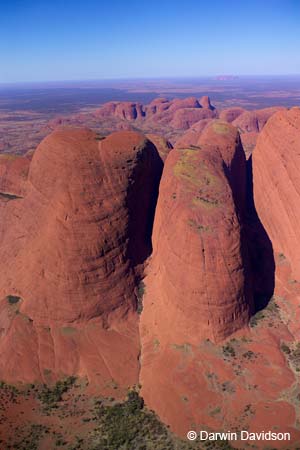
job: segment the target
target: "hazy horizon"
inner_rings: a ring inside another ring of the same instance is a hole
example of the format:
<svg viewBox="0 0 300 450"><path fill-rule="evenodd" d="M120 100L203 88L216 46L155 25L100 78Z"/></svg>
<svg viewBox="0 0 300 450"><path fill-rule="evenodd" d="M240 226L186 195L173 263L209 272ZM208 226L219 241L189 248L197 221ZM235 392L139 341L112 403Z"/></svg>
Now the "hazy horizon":
<svg viewBox="0 0 300 450"><path fill-rule="evenodd" d="M291 76L300 74L300 36L298 30L300 19L300 4L295 0L274 0L245 2L217 0L213 2L188 0L183 3L178 0L153 1L148 3L131 0L125 3L120 0L109 2L67 0L62 3L58 0L41 2L36 0L12 0L1 5L0 32L0 47L2 58L0 72L0 83L53 82L167 78L208 77L225 74L241 76Z"/></svg>

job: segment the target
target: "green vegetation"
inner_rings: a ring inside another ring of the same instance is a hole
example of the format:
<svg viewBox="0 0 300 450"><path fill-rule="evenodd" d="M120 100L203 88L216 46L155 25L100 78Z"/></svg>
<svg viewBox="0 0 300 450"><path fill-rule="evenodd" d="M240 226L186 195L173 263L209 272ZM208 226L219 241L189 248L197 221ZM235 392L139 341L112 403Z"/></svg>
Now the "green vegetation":
<svg viewBox="0 0 300 450"><path fill-rule="evenodd" d="M235 393L235 388L233 384L229 381L225 381L227 382L223 382L221 386L223 392L227 392L232 394Z"/></svg>
<svg viewBox="0 0 300 450"><path fill-rule="evenodd" d="M77 332L76 328L72 327L62 327L61 330L62 334L65 335L72 335L76 333Z"/></svg>
<svg viewBox="0 0 300 450"><path fill-rule="evenodd" d="M260 321L268 317L270 320L270 318L274 318L274 316L278 314L280 308L276 302L276 298L272 297L269 301L267 305L263 310L259 311L254 315L251 318L249 323L250 327L254 327L258 325ZM268 324L271 325L272 327L272 324Z"/></svg>
<svg viewBox="0 0 300 450"><path fill-rule="evenodd" d="M32 425L28 426L24 434L25 434L23 438L14 443L14 446L9 448L13 448L15 450L38 450L40 441L46 433L49 433L49 429L47 426L39 424L30 424Z"/></svg>
<svg viewBox="0 0 300 450"><path fill-rule="evenodd" d="M205 226L200 224L197 224L197 222L191 219L188 222L189 226L190 226L196 230L196 231L200 233L204 232L208 232L210 231L210 227L209 226Z"/></svg>
<svg viewBox="0 0 300 450"><path fill-rule="evenodd" d="M281 350L285 355L291 366L296 372L300 372L300 342L296 342L290 343L290 346L289 346L283 342L281 345Z"/></svg>
<svg viewBox="0 0 300 450"><path fill-rule="evenodd" d="M8 295L6 298L9 303L10 304L12 305L17 303L22 299L18 296L12 295Z"/></svg>
<svg viewBox="0 0 300 450"><path fill-rule="evenodd" d="M210 208L218 206L220 202L218 198L215 198L221 188L220 181L217 176L213 175L210 171L208 164L200 159L197 151L190 149L184 149L174 167L174 176L186 180L185 187L186 191L195 192L195 195L192 199L192 204L196 206L202 205L206 208ZM197 188L199 192L196 192Z"/></svg>
<svg viewBox="0 0 300 450"><path fill-rule="evenodd" d="M15 385L11 385L3 381L0 381L0 391L1 389L4 393L8 393L12 396L17 396L20 392Z"/></svg>
<svg viewBox="0 0 300 450"><path fill-rule="evenodd" d="M295 358L299 358L300 360L300 342L297 342L295 345L295 350L294 348L292 356Z"/></svg>
<svg viewBox="0 0 300 450"><path fill-rule="evenodd" d="M212 416L219 414L221 412L221 408L219 407L217 407L211 411L210 414Z"/></svg>
<svg viewBox="0 0 300 450"><path fill-rule="evenodd" d="M158 351L160 346L160 341L158 339L154 339L153 343L153 347L154 351Z"/></svg>
<svg viewBox="0 0 300 450"><path fill-rule="evenodd" d="M246 359L250 360L256 358L256 356L254 352L250 350L249 350L242 355L245 359Z"/></svg>
<svg viewBox="0 0 300 450"><path fill-rule="evenodd" d="M194 150L188 149L183 150L179 159L176 163L174 167L174 175L196 185L201 184L201 180L199 180L196 167L197 155Z"/></svg>
<svg viewBox="0 0 300 450"><path fill-rule="evenodd" d="M227 134L230 130L231 129L229 124L224 122L216 122L214 123L213 124L213 130L218 134Z"/></svg>
<svg viewBox="0 0 300 450"><path fill-rule="evenodd" d="M229 357L235 357L236 355L235 349L233 347L230 343L227 343L226 345L222 347L223 352L224 356Z"/></svg>
<svg viewBox="0 0 300 450"><path fill-rule="evenodd" d="M258 311L255 315L251 317L250 322L249 320L250 327L254 327L258 325L259 321L265 318L263 311Z"/></svg>
<svg viewBox="0 0 300 450"><path fill-rule="evenodd" d="M138 393L134 391L130 391L126 401L122 403L118 403L112 406L105 406L101 405L97 413L98 415L99 424L93 432L93 436L91 450L101 449L105 450L128 449L155 449L159 450L188 449L183 441L180 447L175 444L168 430L158 419L155 414L145 409L143 399L139 397Z"/></svg>
<svg viewBox="0 0 300 450"><path fill-rule="evenodd" d="M59 381L52 387L45 385L41 391L38 396L39 400L45 405L46 409L53 408L57 407L56 403L62 400L62 395L68 391L74 384L77 377L71 376Z"/></svg>
<svg viewBox="0 0 300 450"><path fill-rule="evenodd" d="M290 353L291 355L291 351L289 347L284 343L282 343L281 346L282 353L283 352L289 355Z"/></svg>
<svg viewBox="0 0 300 450"><path fill-rule="evenodd" d="M20 389L2 382L0 386L0 424L6 408L13 402L21 406L25 400L39 400L32 410L32 418L23 416L25 421L18 422L18 427L4 440L0 438L0 448L23 450L38 450L45 442L46 437L48 447L52 449L81 450L196 450L202 449L217 450L232 450L228 442L222 441L190 442L186 439L181 439L177 437L161 422L154 412L147 409L142 398L138 395L138 389L128 391L126 400L122 402L100 397L92 397L84 393L82 389L82 383L75 383L75 377L68 377L51 387L37 384L22 385ZM46 404L46 415L50 417L47 426L38 422L39 413L45 413ZM228 392L232 392L233 388L230 382L225 382L222 386ZM210 414L218 414L222 411L218 406ZM72 391L63 400L62 395L72 387ZM188 397L182 396L182 403L188 402Z"/></svg>
<svg viewBox="0 0 300 450"><path fill-rule="evenodd" d="M192 349L191 344L187 343L183 343L185 344L171 344L171 348L172 348L185 354L190 354L192 353Z"/></svg>
<svg viewBox="0 0 300 450"><path fill-rule="evenodd" d="M205 205L205 206L212 207L217 206L219 203L220 202L216 199L211 198L202 196L201 195L197 195L193 200L193 204L197 204L201 203Z"/></svg>
<svg viewBox="0 0 300 450"><path fill-rule="evenodd" d="M217 440L215 441L205 442L204 447L205 449L210 450L234 450L234 449L227 440Z"/></svg>

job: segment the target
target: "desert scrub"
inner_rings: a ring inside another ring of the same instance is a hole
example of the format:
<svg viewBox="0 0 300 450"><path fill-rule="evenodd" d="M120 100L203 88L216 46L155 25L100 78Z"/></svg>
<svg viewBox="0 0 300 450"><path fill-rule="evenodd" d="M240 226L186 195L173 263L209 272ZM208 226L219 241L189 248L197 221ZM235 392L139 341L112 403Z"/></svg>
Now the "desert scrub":
<svg viewBox="0 0 300 450"><path fill-rule="evenodd" d="M133 449L148 450L190 450L200 448L198 444L194 445L188 443L173 436L166 426L162 424L154 413L146 409L143 400L136 391L130 391L125 402L116 404L112 406L105 406L101 405L97 412L98 418L98 424L92 433L89 446L89 450L113 450L120 449L129 450Z"/></svg>
<svg viewBox="0 0 300 450"><path fill-rule="evenodd" d="M276 298L279 299L283 300L283 299L279 297L275 297L273 295L269 301L265 309L265 311L272 313L277 313L279 310L280 309L279 306L276 301Z"/></svg>
<svg viewBox="0 0 300 450"><path fill-rule="evenodd" d="M235 357L236 355L235 349L233 347L230 343L227 343L226 345L222 347L222 350L225 357Z"/></svg>
<svg viewBox="0 0 300 450"><path fill-rule="evenodd" d="M119 403L110 407L101 406L98 412L98 416L101 422L100 427L94 431L99 437L97 444L99 448L110 450L114 450L118 448L139 448L138 445L144 444L146 440L154 437L167 439L167 432L163 426L153 413L145 411L143 399L134 391L129 392L127 400L123 403ZM169 444L171 445L171 440Z"/></svg>
<svg viewBox="0 0 300 450"><path fill-rule="evenodd" d="M191 344L187 343L183 343L185 344L171 344L171 348L177 351L179 351L183 353L184 354L189 355L187 354L192 354L192 348Z"/></svg>
<svg viewBox="0 0 300 450"><path fill-rule="evenodd" d="M259 311L254 315L252 316L249 322L250 327L256 327L261 320L265 318L264 312L263 311Z"/></svg>
<svg viewBox="0 0 300 450"><path fill-rule="evenodd" d="M294 344L294 347L291 353L291 360L296 370L296 371L300 371L300 342L298 342Z"/></svg>
<svg viewBox="0 0 300 450"><path fill-rule="evenodd" d="M280 308L276 300L279 300L284 301L284 298L278 297L276 297L272 296L265 308L264 309L257 312L251 318L249 322L250 327L254 327L258 325L260 321L266 318L272 319L273 318L280 318L279 312Z"/></svg>
<svg viewBox="0 0 300 450"><path fill-rule="evenodd" d="M38 399L48 408L55 408L57 403L62 400L62 395L65 393L75 384L76 378L75 376L71 376L59 381L52 387L44 385L42 389L38 395Z"/></svg>
<svg viewBox="0 0 300 450"><path fill-rule="evenodd" d="M225 134L229 133L231 129L230 124L229 124L226 122L217 122L213 123L213 130L218 134Z"/></svg>
<svg viewBox="0 0 300 450"><path fill-rule="evenodd" d="M242 355L243 357L244 358L250 360L256 358L256 356L254 352L250 350L249 350Z"/></svg>
<svg viewBox="0 0 300 450"><path fill-rule="evenodd" d="M291 351L289 347L284 343L282 343L281 346L282 353L283 352L286 354L291 354Z"/></svg>
<svg viewBox="0 0 300 450"><path fill-rule="evenodd" d="M12 295L8 295L6 298L9 304L15 304L19 302L21 298L18 296Z"/></svg>
<svg viewBox="0 0 300 450"><path fill-rule="evenodd" d="M0 389L2 389L15 393L16 395L20 393L19 389L15 386L7 383L4 381L0 381Z"/></svg>
<svg viewBox="0 0 300 450"><path fill-rule="evenodd" d="M199 224L194 220L193 219L189 219L188 221L188 225L193 228L199 233L205 232L209 232L210 231L210 227Z"/></svg>
<svg viewBox="0 0 300 450"><path fill-rule="evenodd" d="M234 449L227 440L218 440L214 441L206 442L205 441L203 449L208 450L234 450Z"/></svg>
<svg viewBox="0 0 300 450"><path fill-rule="evenodd" d="M15 442L14 442L13 446L7 448L12 448L15 450L38 450L40 440L44 437L45 433L49 433L50 429L47 426L39 424L32 424L26 428L23 438Z"/></svg>

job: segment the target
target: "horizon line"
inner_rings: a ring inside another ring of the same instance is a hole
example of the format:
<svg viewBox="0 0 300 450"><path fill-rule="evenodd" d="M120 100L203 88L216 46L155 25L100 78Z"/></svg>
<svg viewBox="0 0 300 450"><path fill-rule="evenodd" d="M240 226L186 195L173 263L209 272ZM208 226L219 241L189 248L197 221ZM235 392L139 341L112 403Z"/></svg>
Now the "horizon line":
<svg viewBox="0 0 300 450"><path fill-rule="evenodd" d="M168 76L138 77L126 77L92 78L61 79L49 80L30 80L8 81L0 81L0 86L14 85L27 84L36 84L67 83L92 82L123 81L149 81L168 80L203 79L210 79L214 81L226 81L226 80L216 80L216 78L221 77L232 77L236 79L244 78L275 77L300 77L300 73L268 74L270 73L260 74L240 74L242 75L231 73L218 74L210 75L192 75ZM234 80L227 80L232 81Z"/></svg>

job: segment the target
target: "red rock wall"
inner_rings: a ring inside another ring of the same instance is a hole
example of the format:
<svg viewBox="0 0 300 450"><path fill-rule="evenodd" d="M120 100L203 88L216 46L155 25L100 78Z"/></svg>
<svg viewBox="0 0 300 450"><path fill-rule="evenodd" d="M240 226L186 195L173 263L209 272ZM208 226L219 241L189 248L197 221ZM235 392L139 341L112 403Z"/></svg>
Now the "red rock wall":
<svg viewBox="0 0 300 450"><path fill-rule="evenodd" d="M291 110L278 112L272 116L258 137L257 144L253 153L253 180L255 205L260 219L272 242L274 250L284 255L290 261L295 279L300 278L300 206L300 108L292 108Z"/></svg>

